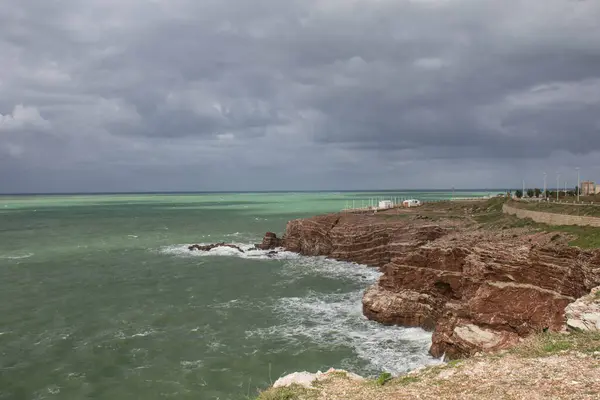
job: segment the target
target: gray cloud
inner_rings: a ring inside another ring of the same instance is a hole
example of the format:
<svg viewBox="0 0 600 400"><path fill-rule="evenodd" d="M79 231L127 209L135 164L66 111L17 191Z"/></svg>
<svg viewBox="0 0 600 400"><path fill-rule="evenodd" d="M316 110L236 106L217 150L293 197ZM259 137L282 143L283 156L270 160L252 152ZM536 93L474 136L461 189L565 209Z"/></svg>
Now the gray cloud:
<svg viewBox="0 0 600 400"><path fill-rule="evenodd" d="M328 189L519 186L520 180L537 181L544 171L574 175L574 166L581 166L585 177L600 180L600 3L590 0L403 0L247 1L235 0L97 0L81 1L6 0L0 9L0 165L1 191Z"/></svg>

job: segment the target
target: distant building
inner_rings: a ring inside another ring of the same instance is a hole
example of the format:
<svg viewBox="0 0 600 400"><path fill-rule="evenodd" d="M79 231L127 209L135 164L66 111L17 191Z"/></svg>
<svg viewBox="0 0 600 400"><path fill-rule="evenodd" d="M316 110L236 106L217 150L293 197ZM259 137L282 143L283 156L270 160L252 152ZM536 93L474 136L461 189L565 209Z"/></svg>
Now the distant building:
<svg viewBox="0 0 600 400"><path fill-rule="evenodd" d="M582 181L581 184L581 191L582 195L592 195L598 193L597 188L594 181Z"/></svg>
<svg viewBox="0 0 600 400"><path fill-rule="evenodd" d="M382 209L386 209L393 208L393 202L389 200L379 201L379 206L378 208Z"/></svg>
<svg viewBox="0 0 600 400"><path fill-rule="evenodd" d="M411 199L403 201L403 207L416 207L421 205L421 202L418 200L414 199Z"/></svg>

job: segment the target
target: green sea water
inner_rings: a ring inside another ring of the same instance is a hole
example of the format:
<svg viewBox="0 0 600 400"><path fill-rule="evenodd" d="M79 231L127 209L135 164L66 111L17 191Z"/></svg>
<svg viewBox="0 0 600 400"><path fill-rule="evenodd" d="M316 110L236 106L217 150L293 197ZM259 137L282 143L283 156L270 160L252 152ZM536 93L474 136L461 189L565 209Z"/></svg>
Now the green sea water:
<svg viewBox="0 0 600 400"><path fill-rule="evenodd" d="M187 252L187 243L233 242L245 247L259 242L266 231L282 232L288 220L342 209L351 201L360 202L373 197L413 197L423 199L449 198L450 193L289 193L154 195L0 196L0 399L248 399L286 373L305 370L314 371L337 367L370 376L386 370L395 373L436 361L426 355L431 335L421 330L387 327L366 320L361 313L361 292L380 275L375 269L348 263L283 253L270 260L263 252L243 254L230 249L218 249L206 254ZM467 197L482 193L460 193Z"/></svg>

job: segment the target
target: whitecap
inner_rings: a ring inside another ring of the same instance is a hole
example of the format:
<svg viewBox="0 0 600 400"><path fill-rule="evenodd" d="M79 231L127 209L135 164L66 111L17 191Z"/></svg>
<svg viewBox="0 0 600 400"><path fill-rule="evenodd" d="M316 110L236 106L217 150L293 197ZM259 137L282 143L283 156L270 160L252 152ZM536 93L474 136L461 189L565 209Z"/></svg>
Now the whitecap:
<svg viewBox="0 0 600 400"><path fill-rule="evenodd" d="M307 276L322 276L341 279L350 279L360 283L361 289L344 293L324 293L313 291L302 297L289 297L279 299L272 308L282 323L278 325L246 332L247 338L256 336L265 341L284 340L289 346L281 351L291 351L294 347L302 351L307 341L326 351L335 348L351 348L356 358L347 359L337 366L364 374L377 374L382 371L399 374L423 365L434 364L441 362L429 356L428 351L431 344L431 334L419 328L407 328L383 325L366 319L362 312L362 296L367 285L376 282L381 273L377 269L357 264L332 260L321 257L298 257L300 258L287 260L280 272L284 280L297 280Z"/></svg>
<svg viewBox="0 0 600 400"><path fill-rule="evenodd" d="M15 260L17 260L29 258L33 256L35 254L33 253L26 253L28 254L20 255L16 255L12 256L8 255L0 255L0 259Z"/></svg>
<svg viewBox="0 0 600 400"><path fill-rule="evenodd" d="M157 332L151 329L149 330L140 332L132 334L133 335L127 335L121 331L117 332L115 336L119 339L130 339L140 337L144 337L149 336Z"/></svg>
<svg viewBox="0 0 600 400"><path fill-rule="evenodd" d="M204 363L203 360L195 360L193 361L181 361L180 364L183 368L188 369L195 369L203 366Z"/></svg>
<svg viewBox="0 0 600 400"><path fill-rule="evenodd" d="M293 259L301 257L298 254L286 251L282 249L275 249L278 253L271 253L271 251L259 250L255 249L254 244L231 243L241 248L245 252L241 252L237 249L223 246L224 247L217 247L209 251L190 251L188 248L191 244L177 245L164 247L159 250L161 254L188 257L223 256L230 257L235 257L247 259L267 260L270 259L284 260ZM207 245L210 243L198 243L201 245Z"/></svg>

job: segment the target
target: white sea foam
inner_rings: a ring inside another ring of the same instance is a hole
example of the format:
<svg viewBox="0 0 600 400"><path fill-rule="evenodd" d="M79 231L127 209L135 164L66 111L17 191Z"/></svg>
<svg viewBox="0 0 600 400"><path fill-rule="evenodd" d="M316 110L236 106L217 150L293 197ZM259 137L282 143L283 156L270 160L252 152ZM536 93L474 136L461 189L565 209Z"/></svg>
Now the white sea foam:
<svg viewBox="0 0 600 400"><path fill-rule="evenodd" d="M204 364L203 360L196 360L192 361L181 361L180 364L184 369L196 369L203 366Z"/></svg>
<svg viewBox="0 0 600 400"><path fill-rule="evenodd" d="M139 332L129 335L125 334L124 332L120 331L115 335L118 339L128 339L149 336L157 332L151 329L150 330Z"/></svg>
<svg viewBox="0 0 600 400"><path fill-rule="evenodd" d="M302 350L308 341L325 351L337 348L351 348L356 357L350 358L335 366L361 373L374 374L384 371L399 374L423 365L440 363L427 354L431 341L431 334L419 328L389 327L366 319L362 313L362 297L364 288L377 281L381 274L377 269L357 264L337 261L321 257L305 257L290 252L280 251L269 258L268 251L251 251L242 253L235 249L224 247L216 248L208 252L188 250L188 245L178 245L160 249L163 254L190 257L219 256L236 257L248 259L276 259L285 261L279 272L281 285L288 285L308 277L323 277L351 281L360 289L344 293L324 293L311 291L307 296L280 298L272 306L281 323L277 325L246 332L247 337L257 337L266 341L283 341L289 344L284 348L271 350L275 352L287 352L295 348ZM213 306L217 308L226 308L248 307L248 301L235 299ZM245 250L252 249L253 245L234 243Z"/></svg>
<svg viewBox="0 0 600 400"><path fill-rule="evenodd" d="M302 348L302 343L311 342L325 350L336 348L350 347L359 359L346 359L341 365L336 366L363 373L377 374L382 371L398 374L423 365L441 362L429 356L427 351L431 343L431 334L419 328L388 327L366 319L362 313L362 302L363 288L345 293L323 293L312 291L307 296L282 298L277 301L273 309L283 323L274 326L245 333L250 337L257 335L265 340L283 339L292 346ZM310 275L353 280L365 287L375 282L381 274L377 269L361 265L327 259L320 257L300 257L286 261L280 272L284 281L294 281Z"/></svg>
<svg viewBox="0 0 600 400"><path fill-rule="evenodd" d="M163 254L187 257L223 256L232 257L237 257L247 259L259 259L263 260L270 259L274 259L285 260L299 258L300 256L295 253L279 250L274 254L269 255L270 251L258 250L255 249L253 244L241 243L232 243L245 251L243 253L236 249L228 247L218 247L208 251L190 251L188 248L191 244L169 246L161 248L160 251ZM211 243L198 243L201 245L207 245Z"/></svg>
<svg viewBox="0 0 600 400"><path fill-rule="evenodd" d="M35 254L33 253L26 253L28 254L20 255L15 255L11 256L7 255L0 255L0 259L13 260L17 260L29 258L33 256Z"/></svg>

